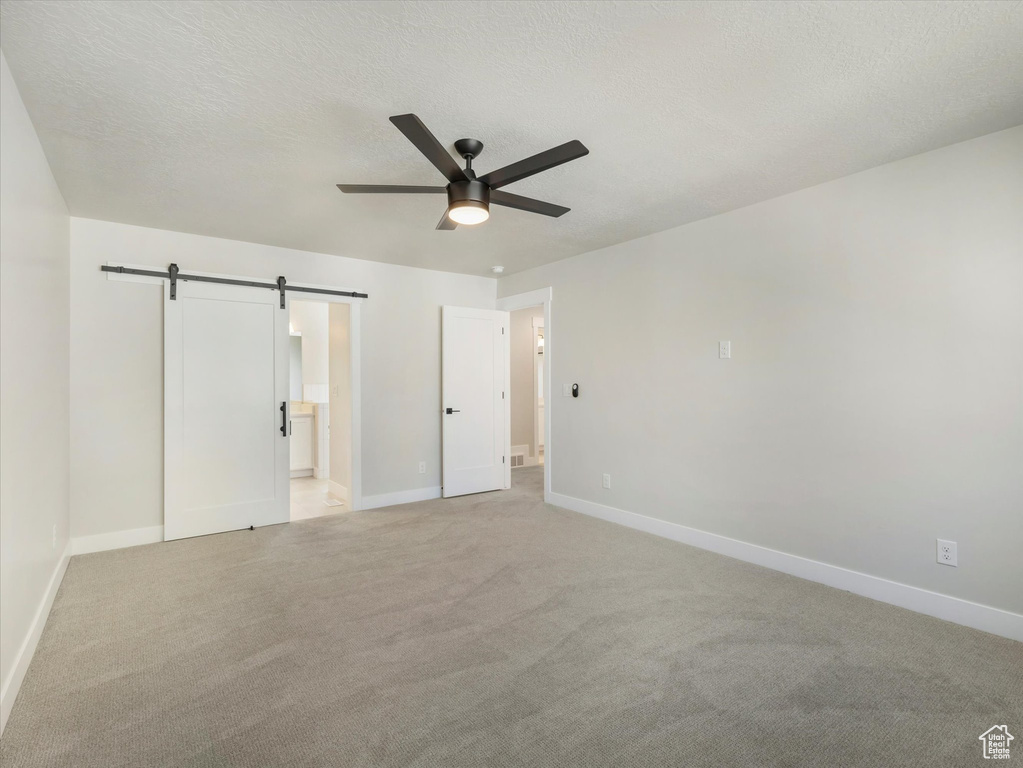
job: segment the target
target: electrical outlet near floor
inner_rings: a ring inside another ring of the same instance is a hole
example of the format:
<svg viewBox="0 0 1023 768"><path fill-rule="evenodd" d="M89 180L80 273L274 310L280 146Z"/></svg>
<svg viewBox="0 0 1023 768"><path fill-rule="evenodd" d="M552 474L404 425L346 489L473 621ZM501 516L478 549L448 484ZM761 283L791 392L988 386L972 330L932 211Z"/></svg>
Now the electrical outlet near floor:
<svg viewBox="0 0 1023 768"><path fill-rule="evenodd" d="M949 566L957 567L957 543L952 541L937 539L936 558L937 563Z"/></svg>
<svg viewBox="0 0 1023 768"><path fill-rule="evenodd" d="M605 489L611 489L611 475L607 473L602 473L602 487Z"/></svg>
<svg viewBox="0 0 1023 768"><path fill-rule="evenodd" d="M426 462L420 462L419 465L419 473L421 474L425 474L426 470Z"/></svg>

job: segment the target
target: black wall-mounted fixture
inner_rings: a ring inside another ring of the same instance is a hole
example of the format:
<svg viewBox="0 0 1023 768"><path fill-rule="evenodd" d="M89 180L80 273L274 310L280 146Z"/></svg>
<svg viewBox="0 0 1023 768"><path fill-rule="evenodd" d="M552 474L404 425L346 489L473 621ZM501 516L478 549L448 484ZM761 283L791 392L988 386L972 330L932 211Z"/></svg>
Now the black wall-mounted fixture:
<svg viewBox="0 0 1023 768"><path fill-rule="evenodd" d="M577 383L572 385L572 396L576 399L579 395L579 386Z"/></svg>

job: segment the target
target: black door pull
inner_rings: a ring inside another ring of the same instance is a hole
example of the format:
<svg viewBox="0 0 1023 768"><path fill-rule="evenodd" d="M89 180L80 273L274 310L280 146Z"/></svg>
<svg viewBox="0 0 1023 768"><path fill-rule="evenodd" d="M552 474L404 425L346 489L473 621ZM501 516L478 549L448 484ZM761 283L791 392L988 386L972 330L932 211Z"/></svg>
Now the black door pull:
<svg viewBox="0 0 1023 768"><path fill-rule="evenodd" d="M287 405L287 401L283 401L280 407L280 410L282 414L282 421L280 429L282 436L287 436L287 422L288 424L286 407Z"/></svg>
<svg viewBox="0 0 1023 768"><path fill-rule="evenodd" d="M449 407L445 409L445 413L449 415L451 414L460 412L461 411L457 409L453 409Z"/></svg>

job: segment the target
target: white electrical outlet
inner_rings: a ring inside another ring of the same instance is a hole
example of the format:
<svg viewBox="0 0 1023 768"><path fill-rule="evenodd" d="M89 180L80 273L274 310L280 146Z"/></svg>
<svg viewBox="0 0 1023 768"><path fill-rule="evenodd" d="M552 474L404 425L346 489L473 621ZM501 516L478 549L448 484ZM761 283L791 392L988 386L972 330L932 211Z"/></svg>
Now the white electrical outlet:
<svg viewBox="0 0 1023 768"><path fill-rule="evenodd" d="M957 543L952 541L937 539L936 560L939 564L957 567Z"/></svg>
<svg viewBox="0 0 1023 768"><path fill-rule="evenodd" d="M602 478L602 487L605 489L611 489L611 475L607 473L603 473Z"/></svg>
<svg viewBox="0 0 1023 768"><path fill-rule="evenodd" d="M425 461L419 463L419 473L421 474L425 474L426 470L426 462Z"/></svg>
<svg viewBox="0 0 1023 768"><path fill-rule="evenodd" d="M719 341L719 359L731 359L731 348L730 341Z"/></svg>

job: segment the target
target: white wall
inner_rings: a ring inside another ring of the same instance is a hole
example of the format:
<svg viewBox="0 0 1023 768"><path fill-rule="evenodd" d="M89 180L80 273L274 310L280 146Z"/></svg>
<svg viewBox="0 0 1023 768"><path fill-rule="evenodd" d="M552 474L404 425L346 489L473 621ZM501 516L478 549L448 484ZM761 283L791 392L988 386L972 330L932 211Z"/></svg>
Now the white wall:
<svg viewBox="0 0 1023 768"><path fill-rule="evenodd" d="M162 300L159 286L110 281L99 266L108 261L164 268L173 260L183 269L272 279L284 274L290 283L315 283L368 292L362 308L362 497L440 486L440 307L444 304L493 308L497 286L494 280L72 217L71 222L71 375L72 383L71 418L72 536L77 537L162 525ZM427 474L418 474L419 461L427 461Z"/></svg>
<svg viewBox="0 0 1023 768"><path fill-rule="evenodd" d="M0 613L0 732L6 721L67 560L69 528L69 215L5 60L0 53L0 313Z"/></svg>
<svg viewBox="0 0 1023 768"><path fill-rule="evenodd" d="M293 299L289 305L290 321L295 331L301 333L303 401L311 402L326 402L328 379L328 311L326 302L298 301Z"/></svg>
<svg viewBox="0 0 1023 768"><path fill-rule="evenodd" d="M510 382L511 446L529 445L528 457L533 457L535 424L535 401L533 377L534 373L534 334L533 321L534 317L543 318L543 305L517 310L510 313Z"/></svg>
<svg viewBox="0 0 1023 768"><path fill-rule="evenodd" d="M1023 612L1023 172L1023 131L1020 127L941 149L699 222L501 279L500 296L552 285L556 355L552 387L553 491L1018 613ZM958 541L959 568L935 564L936 537ZM733 360L718 360L718 340L732 341ZM580 383L579 399L561 397L562 383ZM601 489L601 472L612 473L612 489Z"/></svg>

